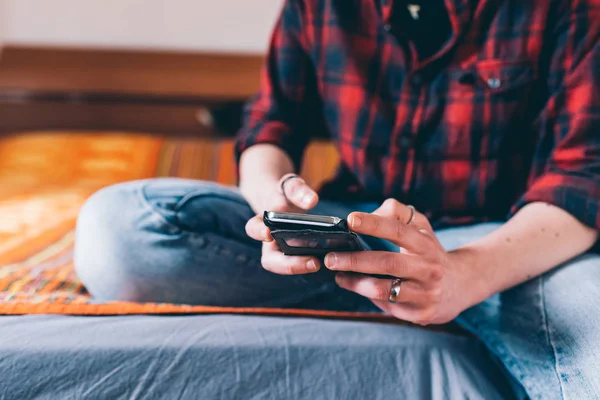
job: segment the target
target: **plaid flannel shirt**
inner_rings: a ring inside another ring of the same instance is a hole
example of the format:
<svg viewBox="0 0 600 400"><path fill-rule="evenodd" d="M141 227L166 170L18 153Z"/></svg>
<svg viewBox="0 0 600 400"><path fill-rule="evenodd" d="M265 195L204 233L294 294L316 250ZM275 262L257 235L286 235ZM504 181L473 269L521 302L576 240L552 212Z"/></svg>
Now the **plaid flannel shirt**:
<svg viewBox="0 0 600 400"><path fill-rule="evenodd" d="M419 61L415 47L401 36L391 34L390 19L393 0L286 0L274 32L258 96L247 106L244 126L238 135L237 154L257 143L269 143L282 147L299 167L305 146L314 135L332 137L342 157L337 177L323 188L323 196L347 201L395 199L414 205L439 226L503 219L529 202L547 202L562 208L591 227L600 228L600 0L446 0L453 31L451 39L435 56Z"/></svg>

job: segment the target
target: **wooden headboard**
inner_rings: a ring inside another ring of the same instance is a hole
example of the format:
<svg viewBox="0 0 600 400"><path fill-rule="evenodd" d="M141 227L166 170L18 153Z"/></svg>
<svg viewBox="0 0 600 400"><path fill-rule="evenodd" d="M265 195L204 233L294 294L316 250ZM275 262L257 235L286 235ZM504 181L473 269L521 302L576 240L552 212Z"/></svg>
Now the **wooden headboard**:
<svg viewBox="0 0 600 400"><path fill-rule="evenodd" d="M28 47L6 47L0 58L0 133L45 129L133 130L153 133L183 135L211 135L234 132L239 122L240 106L257 90L263 57L259 55L240 55L139 51Z"/></svg>

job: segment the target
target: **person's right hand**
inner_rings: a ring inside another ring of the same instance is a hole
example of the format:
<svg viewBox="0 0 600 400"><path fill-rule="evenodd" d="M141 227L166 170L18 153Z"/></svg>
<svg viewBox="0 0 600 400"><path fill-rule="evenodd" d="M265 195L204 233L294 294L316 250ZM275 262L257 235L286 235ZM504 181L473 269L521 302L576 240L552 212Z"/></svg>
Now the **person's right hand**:
<svg viewBox="0 0 600 400"><path fill-rule="evenodd" d="M262 267L271 272L283 275L306 274L318 271L321 266L318 258L303 256L285 256L271 236L270 229L263 223L263 217L262 213L249 220L246 226L246 232L251 238L263 242L262 259ZM290 173L282 178L272 190L267 206L265 211L290 212L302 212L307 211L315 207L319 200L316 192L300 177L289 178ZM283 187L284 193L281 184L285 180Z"/></svg>

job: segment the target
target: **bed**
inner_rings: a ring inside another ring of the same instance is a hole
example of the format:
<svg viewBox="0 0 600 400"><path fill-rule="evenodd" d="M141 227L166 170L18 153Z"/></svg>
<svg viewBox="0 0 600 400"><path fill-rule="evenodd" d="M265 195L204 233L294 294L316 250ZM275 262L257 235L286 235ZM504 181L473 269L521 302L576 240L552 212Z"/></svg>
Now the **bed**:
<svg viewBox="0 0 600 400"><path fill-rule="evenodd" d="M200 139L175 139L162 136L120 132L31 132L0 139L0 332L0 399L190 399L205 398L228 399L298 399L479 398L515 398L511 379L477 341L462 331L441 333L399 324L381 315L299 310L235 309L169 304L95 303L75 275L72 264L73 230L78 210L88 196L101 187L122 181L159 176L176 176L217 181L226 184L234 183L232 140ZM315 142L309 147L304 175L315 186L333 172L338 157L329 143Z"/></svg>
<svg viewBox="0 0 600 400"><path fill-rule="evenodd" d="M436 346L431 346L430 332L411 333L415 328L380 323L237 315L77 317L73 316L29 316L0 318L3 339L0 343L0 375L2 379L0 398L7 399L391 399L503 399L512 398L507 379L482 347L467 337L447 334ZM483 370L473 365L488 365Z"/></svg>

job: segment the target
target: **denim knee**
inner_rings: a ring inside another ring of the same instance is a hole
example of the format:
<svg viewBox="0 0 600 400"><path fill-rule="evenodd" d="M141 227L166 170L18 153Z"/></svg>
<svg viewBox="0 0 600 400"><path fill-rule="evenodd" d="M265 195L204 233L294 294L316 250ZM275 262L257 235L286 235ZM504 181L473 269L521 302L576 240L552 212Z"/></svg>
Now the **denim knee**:
<svg viewBox="0 0 600 400"><path fill-rule="evenodd" d="M252 216L252 212L241 196L233 190L213 183L176 179L157 179L121 184L102 189L91 197L83 207L78 218L75 251L75 267L80 279L95 299L147 302L185 302L189 300L202 301L201 292L207 294L206 282L211 280L217 265L235 262L236 255L248 259L260 258L260 246L245 235L244 228L245 222Z"/></svg>
<svg viewBox="0 0 600 400"><path fill-rule="evenodd" d="M136 253L134 243L138 241L140 232L136 228L134 221L138 216L141 210L141 205L136 194L142 182L133 182L113 186L102 189L90 197L80 211L77 222L74 256L75 269L79 278L93 297L99 300L126 300L135 301L136 297L133 273L129 268L134 262Z"/></svg>

